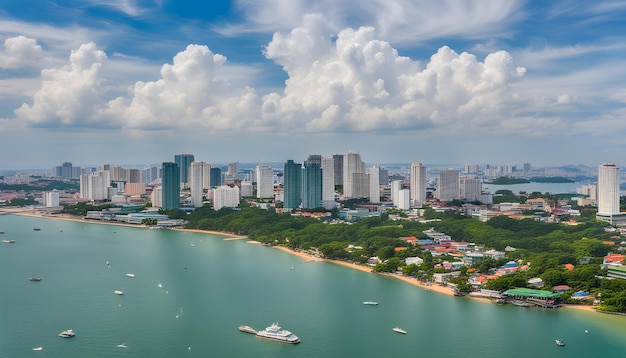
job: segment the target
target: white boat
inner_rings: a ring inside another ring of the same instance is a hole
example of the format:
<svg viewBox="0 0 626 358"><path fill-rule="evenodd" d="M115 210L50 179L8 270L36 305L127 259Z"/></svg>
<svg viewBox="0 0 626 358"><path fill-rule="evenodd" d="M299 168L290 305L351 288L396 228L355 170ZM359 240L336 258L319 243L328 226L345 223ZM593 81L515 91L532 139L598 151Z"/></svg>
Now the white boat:
<svg viewBox="0 0 626 358"><path fill-rule="evenodd" d="M63 332L59 333L59 337L68 338L74 337L75 336L75 332L72 331L74 330L68 329L70 330L61 331Z"/></svg>
<svg viewBox="0 0 626 358"><path fill-rule="evenodd" d="M563 346L566 344L560 339L556 339L555 342L558 346Z"/></svg>
<svg viewBox="0 0 626 358"><path fill-rule="evenodd" d="M158 282L157 286L158 288L162 288L163 287L161 282Z"/></svg>
<svg viewBox="0 0 626 358"><path fill-rule="evenodd" d="M374 301L364 301L363 304L366 305L374 305L374 306L379 304L378 302Z"/></svg>
<svg viewBox="0 0 626 358"><path fill-rule="evenodd" d="M123 344L119 344L115 347L122 348L128 348L125 343L121 343Z"/></svg>
<svg viewBox="0 0 626 358"><path fill-rule="evenodd" d="M115 290L113 293L117 295L123 295L123 291L119 290Z"/></svg>
<svg viewBox="0 0 626 358"><path fill-rule="evenodd" d="M258 332L252 328L246 325L242 325L238 327L238 330L242 332L253 334L257 334Z"/></svg>
<svg viewBox="0 0 626 358"><path fill-rule="evenodd" d="M3 239L2 242L5 243L15 243L15 240L11 239Z"/></svg>
<svg viewBox="0 0 626 358"><path fill-rule="evenodd" d="M131 273L127 273L126 276L132 278L136 277L135 276L135 275Z"/></svg>
<svg viewBox="0 0 626 358"><path fill-rule="evenodd" d="M284 330L277 323L273 323L272 325L268 327L264 330L258 331L256 334L257 337L268 339L280 342L293 344L300 343L300 339L290 331Z"/></svg>
<svg viewBox="0 0 626 358"><path fill-rule="evenodd" d="M43 347L36 347L31 349L34 351L39 351L43 350Z"/></svg>
<svg viewBox="0 0 626 358"><path fill-rule="evenodd" d="M394 327L392 330L395 332L403 334L406 334L406 331L403 329L398 327Z"/></svg>

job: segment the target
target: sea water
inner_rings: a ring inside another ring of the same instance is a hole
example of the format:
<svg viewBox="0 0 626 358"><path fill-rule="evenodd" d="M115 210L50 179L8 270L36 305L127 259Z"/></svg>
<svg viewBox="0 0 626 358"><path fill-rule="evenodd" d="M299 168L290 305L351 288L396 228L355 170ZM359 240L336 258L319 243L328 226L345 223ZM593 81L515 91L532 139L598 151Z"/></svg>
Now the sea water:
<svg viewBox="0 0 626 358"><path fill-rule="evenodd" d="M442 295L388 277L360 271L329 263L310 262L281 251L242 240L224 240L224 236L168 230L158 230L7 215L0 217L0 238L17 240L13 244L0 243L0 357L386 357L390 356L455 357L626 357L626 317L606 315L563 308L548 309L499 306L469 299ZM242 323L261 330L274 322L298 335L303 343L291 345L260 339L237 330ZM60 338L57 333L72 328L77 334L74 338ZM404 335L393 332L392 327L400 327L408 332ZM379 306L362 305L362 301L379 301ZM564 348L554 344L557 338L565 340ZM40 282L28 281L31 276L42 277ZM122 290L124 295L114 295L113 290Z"/></svg>

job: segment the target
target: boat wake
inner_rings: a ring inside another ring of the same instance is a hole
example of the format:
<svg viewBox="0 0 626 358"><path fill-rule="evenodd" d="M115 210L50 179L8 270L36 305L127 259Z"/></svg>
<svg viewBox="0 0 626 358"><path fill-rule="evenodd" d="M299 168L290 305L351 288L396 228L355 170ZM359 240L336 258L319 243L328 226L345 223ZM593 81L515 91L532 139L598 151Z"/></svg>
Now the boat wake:
<svg viewBox="0 0 626 358"><path fill-rule="evenodd" d="M128 348L128 346L124 343L120 344L119 344L115 347L122 348Z"/></svg>

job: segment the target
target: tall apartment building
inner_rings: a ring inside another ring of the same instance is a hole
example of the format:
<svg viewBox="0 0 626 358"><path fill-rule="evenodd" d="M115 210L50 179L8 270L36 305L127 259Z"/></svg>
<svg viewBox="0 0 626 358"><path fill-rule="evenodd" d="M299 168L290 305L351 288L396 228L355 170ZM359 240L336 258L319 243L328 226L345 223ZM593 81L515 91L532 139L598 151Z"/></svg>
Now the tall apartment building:
<svg viewBox="0 0 626 358"><path fill-rule="evenodd" d="M99 171L89 174L84 174L80 176L80 194L81 198L85 198L91 200L104 200L109 199L109 194L108 189L111 183L107 181L108 176L106 171Z"/></svg>
<svg viewBox="0 0 626 358"><path fill-rule="evenodd" d="M302 172L302 208L309 209L319 208L322 203L322 181L321 156L319 161L306 162Z"/></svg>
<svg viewBox="0 0 626 358"><path fill-rule="evenodd" d="M397 207L399 203L399 193L402 188L403 181L401 180L393 180L390 185L391 199L394 206Z"/></svg>
<svg viewBox="0 0 626 358"><path fill-rule="evenodd" d="M460 177L460 198L467 201L480 201L482 193L482 182L480 179L473 177Z"/></svg>
<svg viewBox="0 0 626 358"><path fill-rule="evenodd" d="M176 209L180 207L180 178L181 172L178 164L171 162L163 162L162 167L162 184L161 188L162 192L162 209L168 210L169 209Z"/></svg>
<svg viewBox="0 0 626 358"><path fill-rule="evenodd" d="M141 182L147 184L151 184L159 179L160 179L160 170L161 168L154 166L150 166L152 167L148 167L141 170Z"/></svg>
<svg viewBox="0 0 626 358"><path fill-rule="evenodd" d="M179 176L181 183L189 183L189 173L191 164L194 160L194 154L179 154L175 156L174 162L178 165L179 169Z"/></svg>
<svg viewBox="0 0 626 358"><path fill-rule="evenodd" d="M402 189L398 191L397 196L397 203L396 207L399 209L404 210L409 210L410 208L410 190L408 189Z"/></svg>
<svg viewBox="0 0 626 358"><path fill-rule="evenodd" d="M240 200L240 194L239 187L219 186L213 190L213 207L215 211L219 210L224 207L238 207Z"/></svg>
<svg viewBox="0 0 626 358"><path fill-rule="evenodd" d="M369 170L369 201L372 203L380 203L380 175L381 167L374 165Z"/></svg>
<svg viewBox="0 0 626 358"><path fill-rule="evenodd" d="M411 164L410 175L410 194L411 206L417 208L421 208L423 203L427 200L426 194L427 178L426 171L428 169L419 162L414 162Z"/></svg>
<svg viewBox="0 0 626 358"><path fill-rule="evenodd" d="M211 164L205 162L203 165L203 189L207 190L211 188Z"/></svg>
<svg viewBox="0 0 626 358"><path fill-rule="evenodd" d="M239 171L239 162L232 162L234 163L229 163L228 166L227 174L231 176L232 176L236 175Z"/></svg>
<svg viewBox="0 0 626 358"><path fill-rule="evenodd" d="M327 209L331 209L336 206L335 199L335 174L334 157L321 157L322 183L322 206Z"/></svg>
<svg viewBox="0 0 626 358"><path fill-rule="evenodd" d="M436 196L440 201L451 201L455 199L459 199L460 195L460 174L459 170L453 169L440 170L440 172Z"/></svg>
<svg viewBox="0 0 626 358"><path fill-rule="evenodd" d="M296 163L292 160L288 160L284 165L284 181L283 188L284 204L283 206L285 210L292 210L298 208L301 203L302 179L302 166L300 163Z"/></svg>
<svg viewBox="0 0 626 358"><path fill-rule="evenodd" d="M217 187L222 185L222 172L220 168L212 167L210 169L210 186L213 188Z"/></svg>
<svg viewBox="0 0 626 358"><path fill-rule="evenodd" d="M189 184L191 197L191 203L193 207L202 207L204 200L204 162L193 161L190 166L189 180L190 180Z"/></svg>
<svg viewBox="0 0 626 358"><path fill-rule="evenodd" d="M274 177L273 168L259 164L256 168L257 198L274 198Z"/></svg>
<svg viewBox="0 0 626 358"><path fill-rule="evenodd" d="M611 225L622 226L626 226L626 213L620 213L620 169L618 165L610 163L606 163L599 166L598 173L598 185L597 189L598 199L598 211L596 215L597 219L610 223Z"/></svg>
<svg viewBox="0 0 626 358"><path fill-rule="evenodd" d="M344 155L342 154L335 154L331 157L333 157L334 171L334 185L343 185L343 163Z"/></svg>
<svg viewBox="0 0 626 358"><path fill-rule="evenodd" d="M365 166L363 162L359 153L354 153L350 152L344 155L343 162L343 184L344 198L346 199L364 197L369 197L369 192L364 196L358 196L353 185L355 184L353 176L356 172L357 173L365 174ZM359 192L358 194L360 195L363 193Z"/></svg>
<svg viewBox="0 0 626 358"><path fill-rule="evenodd" d="M254 194L254 188L252 182L246 181L242 181L240 184L240 196L243 197L252 197Z"/></svg>
<svg viewBox="0 0 626 358"><path fill-rule="evenodd" d="M45 207L58 207L59 205L60 199L60 195L59 190L55 189L51 191L47 191L43 193L43 203Z"/></svg>

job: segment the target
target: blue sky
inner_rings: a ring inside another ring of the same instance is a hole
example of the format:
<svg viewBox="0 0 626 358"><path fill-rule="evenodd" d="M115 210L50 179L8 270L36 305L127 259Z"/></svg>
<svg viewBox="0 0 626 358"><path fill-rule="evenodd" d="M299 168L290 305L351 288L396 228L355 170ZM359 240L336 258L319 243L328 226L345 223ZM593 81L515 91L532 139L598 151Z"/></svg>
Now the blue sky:
<svg viewBox="0 0 626 358"><path fill-rule="evenodd" d="M367 163L420 161L426 163L531 163L537 165L625 163L626 154L626 35L626 1L528 1L434 0L430 1L370 0L265 0L211 1L179 0L24 0L0 5L0 168L47 168L68 160L78 165L169 162L176 153L194 153L197 160L212 162L279 162L289 159L302 160L312 153L327 155L359 150Z"/></svg>

